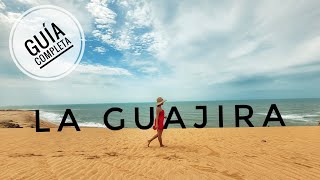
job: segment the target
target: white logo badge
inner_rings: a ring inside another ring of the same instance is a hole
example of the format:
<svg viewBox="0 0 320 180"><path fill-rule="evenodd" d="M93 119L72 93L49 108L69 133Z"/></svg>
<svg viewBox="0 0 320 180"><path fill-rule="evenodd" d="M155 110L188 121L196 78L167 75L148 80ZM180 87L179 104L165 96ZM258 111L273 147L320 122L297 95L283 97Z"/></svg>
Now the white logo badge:
<svg viewBox="0 0 320 180"><path fill-rule="evenodd" d="M81 25L73 15L67 11L57 6L46 5L32 8L25 12L22 16L14 25L10 33L9 46L11 55L13 60L17 66L22 72L31 77L38 80L43 80L47 81L59 79L67 75L74 70L81 60L85 46L85 37Z"/></svg>

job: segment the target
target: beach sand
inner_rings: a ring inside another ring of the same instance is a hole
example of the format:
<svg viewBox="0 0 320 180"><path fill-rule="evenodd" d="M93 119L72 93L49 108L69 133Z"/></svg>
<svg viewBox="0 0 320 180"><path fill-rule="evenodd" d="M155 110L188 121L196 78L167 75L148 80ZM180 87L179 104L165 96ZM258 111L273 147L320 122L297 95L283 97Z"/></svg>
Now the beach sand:
<svg viewBox="0 0 320 180"><path fill-rule="evenodd" d="M100 179L320 179L320 127L275 127L233 128L179 129L169 129L164 131L163 136L165 148L160 148L158 141L153 141L148 149L147 141L155 132L154 130L126 129L114 131L104 128L82 128L79 133L73 128L64 128L61 132L57 132L57 128L52 128L50 133L37 133L34 128L0 128L0 179Z"/></svg>
<svg viewBox="0 0 320 180"><path fill-rule="evenodd" d="M54 179L78 178L83 179L103 179L107 178L116 179L234 179L320 179L320 127L274 127L270 128L260 128L188 129L173 129L165 130L163 139L167 147L161 149L157 141L152 142L150 148L146 147L146 140L154 134L154 130L124 129L117 132L102 128L81 128L81 132L77 132L72 128L65 128L59 133L55 127L48 133L36 133L35 129L27 128L18 129L0 128L0 135L0 179L33 179L37 178Z"/></svg>

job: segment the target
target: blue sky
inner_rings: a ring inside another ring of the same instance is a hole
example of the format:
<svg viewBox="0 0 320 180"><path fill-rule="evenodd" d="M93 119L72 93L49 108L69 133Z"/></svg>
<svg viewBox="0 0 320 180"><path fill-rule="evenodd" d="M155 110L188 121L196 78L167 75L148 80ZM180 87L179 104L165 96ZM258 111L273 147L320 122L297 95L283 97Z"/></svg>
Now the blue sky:
<svg viewBox="0 0 320 180"><path fill-rule="evenodd" d="M306 98L319 98L320 86L320 23L320 2L316 0L301 1L297 0L281 2L274 0L257 1L235 0L217 1L213 0L187 1L173 1L169 0L153 1L130 0L126 1L110 0L75 0L71 1L57 0L0 0L0 25L1 29L0 40L0 105L43 104L78 103L139 102L153 102L159 95L171 101L249 99ZM46 4L57 5L71 12L80 22L84 30L86 38L86 46L84 55L80 65L70 75L57 81L45 82L34 80L21 73L11 59L8 46L8 41L11 27L17 18L26 10L32 7Z"/></svg>

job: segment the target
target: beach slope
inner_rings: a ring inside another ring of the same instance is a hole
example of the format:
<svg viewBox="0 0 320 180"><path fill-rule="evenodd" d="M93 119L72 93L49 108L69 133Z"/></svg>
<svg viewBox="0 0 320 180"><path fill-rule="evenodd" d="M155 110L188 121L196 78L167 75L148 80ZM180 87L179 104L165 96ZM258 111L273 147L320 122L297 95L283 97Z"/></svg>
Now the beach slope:
<svg viewBox="0 0 320 180"><path fill-rule="evenodd" d="M233 179L259 179L263 178L274 179L320 179L320 127L258 127L256 128L231 128L183 129L173 129L165 130L163 136L164 142L167 147L161 149L157 141L152 142L150 148L146 147L147 140L155 133L153 130L125 129L118 131L113 131L103 128L81 128L81 132L77 132L72 128L66 128L59 132L53 127L49 133L37 133L33 128L17 128L13 129L5 128L0 128L0 152L0 179L33 179L37 178L54 179L64 179L68 178L81 179L120 179Z"/></svg>
<svg viewBox="0 0 320 180"><path fill-rule="evenodd" d="M36 126L36 122L35 111L19 110L0 110L0 128L35 128ZM40 126L43 127L56 127L58 126L54 124L47 121L41 120L40 121Z"/></svg>

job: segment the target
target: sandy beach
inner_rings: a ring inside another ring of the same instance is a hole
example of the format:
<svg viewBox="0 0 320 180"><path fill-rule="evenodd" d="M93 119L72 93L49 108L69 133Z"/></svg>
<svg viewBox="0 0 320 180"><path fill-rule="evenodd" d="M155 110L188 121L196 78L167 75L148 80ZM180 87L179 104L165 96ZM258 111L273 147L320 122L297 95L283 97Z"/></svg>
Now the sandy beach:
<svg viewBox="0 0 320 180"><path fill-rule="evenodd" d="M51 128L51 133L37 133L33 127L33 112L27 111L0 111L0 122L9 120L24 128L0 128L0 179L37 179L41 178L50 179L89 179L177 179L319 179L320 161L320 138L319 133L320 127L283 127L229 128L183 129L171 129L165 130L163 136L166 147L160 149L158 141L154 141L147 148L147 141L155 132L154 130L126 129L114 131L104 128L82 128L79 133L73 128L64 128L61 132L57 132L57 128ZM42 125L49 127L57 126L42 120Z"/></svg>

